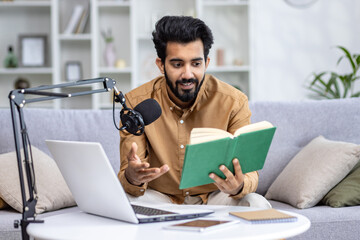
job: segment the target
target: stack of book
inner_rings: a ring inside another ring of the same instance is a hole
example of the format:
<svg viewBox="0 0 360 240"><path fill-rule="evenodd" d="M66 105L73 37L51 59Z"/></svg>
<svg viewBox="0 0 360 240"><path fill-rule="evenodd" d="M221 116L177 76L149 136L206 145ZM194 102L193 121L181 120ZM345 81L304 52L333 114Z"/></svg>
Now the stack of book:
<svg viewBox="0 0 360 240"><path fill-rule="evenodd" d="M64 31L63 34L75 34L84 33L84 30L86 25L88 21L90 8L89 6L85 7L82 5L76 5L73 10L72 13L72 14Z"/></svg>

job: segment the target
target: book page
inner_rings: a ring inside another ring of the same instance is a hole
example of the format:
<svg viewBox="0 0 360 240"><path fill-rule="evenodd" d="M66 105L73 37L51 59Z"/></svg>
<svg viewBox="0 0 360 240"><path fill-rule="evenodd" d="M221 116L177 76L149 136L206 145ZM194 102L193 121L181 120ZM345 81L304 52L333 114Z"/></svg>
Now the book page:
<svg viewBox="0 0 360 240"><path fill-rule="evenodd" d="M228 137L234 138L233 137L233 135L223 130L214 128L193 128L190 135L190 144L196 144L211 141L221 139Z"/></svg>
<svg viewBox="0 0 360 240"><path fill-rule="evenodd" d="M256 131L273 127L273 126L270 122L266 121L263 121L259 122L247 125L243 127L242 127L235 131L234 136L239 136L241 134Z"/></svg>

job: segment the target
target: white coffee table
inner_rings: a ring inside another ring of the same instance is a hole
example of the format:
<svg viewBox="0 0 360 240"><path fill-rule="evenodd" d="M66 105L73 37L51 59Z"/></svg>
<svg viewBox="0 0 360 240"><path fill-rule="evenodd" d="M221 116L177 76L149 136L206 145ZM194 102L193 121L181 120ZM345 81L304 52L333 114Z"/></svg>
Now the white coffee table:
<svg viewBox="0 0 360 240"><path fill-rule="evenodd" d="M172 224L187 221L186 220L156 223L138 224L133 224L110 219L96 216L79 211L44 218L45 223L41 224L29 224L27 231L31 238L40 239L125 239L130 240L134 239L138 240L165 239L179 240L218 239L278 239L291 237L302 233L308 230L311 224L308 218L299 214L287 212L298 217L298 221L294 222L286 223L258 224L250 224L242 222L222 229L206 232L195 232L171 230L166 230L162 227ZM215 211L215 213L206 218L223 219L236 219L235 217L229 216L228 212L233 211L247 211L255 209L244 207L222 206L189 206L191 207L211 209Z"/></svg>

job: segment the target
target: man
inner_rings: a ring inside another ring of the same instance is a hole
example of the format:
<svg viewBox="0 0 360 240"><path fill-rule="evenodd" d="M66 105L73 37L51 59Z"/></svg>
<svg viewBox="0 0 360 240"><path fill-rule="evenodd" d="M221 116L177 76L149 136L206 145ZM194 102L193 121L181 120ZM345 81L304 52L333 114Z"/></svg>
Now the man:
<svg viewBox="0 0 360 240"><path fill-rule="evenodd" d="M253 193L256 189L258 184L258 172L243 174L237 158L233 160L235 173L230 172L224 165L220 166L220 170L224 173L226 179L221 178L213 173L209 175L216 183L183 190L179 190L179 186L185 151L185 147L189 141L190 131L196 127L210 127L222 129L232 133L237 129L250 123L251 112L248 107L248 101L245 95L231 86L205 73L210 61L208 56L213 40L212 32L205 23L196 18L180 16L165 16L157 22L156 27L152 35L158 57L156 60L156 64L163 75L129 92L126 96L127 104L132 108L145 99L152 98L158 101L162 109L162 116L153 123L145 127L145 133L141 136L135 136L127 133L121 132L120 150L121 154L121 168L118 176L125 190L129 195L130 200L165 202L169 202L181 204L210 204L243 205L263 207L270 207L269 203L260 195Z"/></svg>

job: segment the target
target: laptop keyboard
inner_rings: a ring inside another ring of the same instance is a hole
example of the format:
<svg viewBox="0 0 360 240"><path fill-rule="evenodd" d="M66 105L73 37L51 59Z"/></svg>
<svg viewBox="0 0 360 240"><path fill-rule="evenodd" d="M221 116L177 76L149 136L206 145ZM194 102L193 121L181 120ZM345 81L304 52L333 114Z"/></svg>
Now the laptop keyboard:
<svg viewBox="0 0 360 240"><path fill-rule="evenodd" d="M132 205L133 208L136 214L140 214L148 216L157 215L175 214L174 212L170 212L158 209L152 208L141 206L136 205Z"/></svg>

